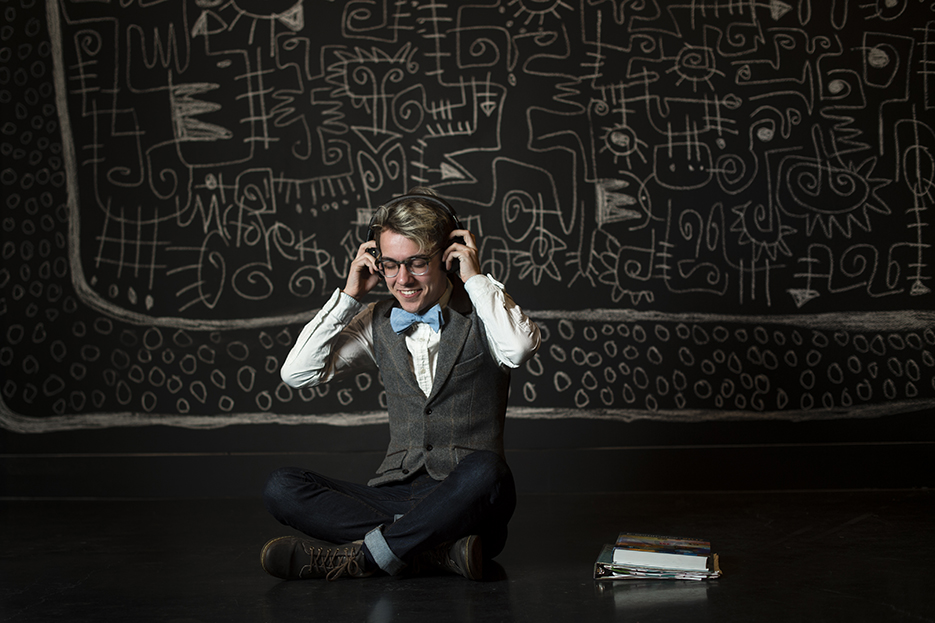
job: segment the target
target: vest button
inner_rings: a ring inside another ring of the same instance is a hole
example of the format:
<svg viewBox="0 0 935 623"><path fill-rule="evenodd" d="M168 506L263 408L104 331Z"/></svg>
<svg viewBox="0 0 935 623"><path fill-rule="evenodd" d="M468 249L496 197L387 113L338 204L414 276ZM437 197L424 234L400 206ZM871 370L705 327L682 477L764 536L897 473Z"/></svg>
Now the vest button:
<svg viewBox="0 0 935 623"><path fill-rule="evenodd" d="M428 444L427 446L426 444L426 451L432 452L431 451L433 450L433 446L432 444Z"/></svg>
<svg viewBox="0 0 935 623"><path fill-rule="evenodd" d="M409 471L408 469L404 469L403 468L402 473L405 475L409 473Z"/></svg>
<svg viewBox="0 0 935 623"><path fill-rule="evenodd" d="M430 415L432 413L432 409L430 408L426 408L425 410L425 414L428 415Z"/></svg>

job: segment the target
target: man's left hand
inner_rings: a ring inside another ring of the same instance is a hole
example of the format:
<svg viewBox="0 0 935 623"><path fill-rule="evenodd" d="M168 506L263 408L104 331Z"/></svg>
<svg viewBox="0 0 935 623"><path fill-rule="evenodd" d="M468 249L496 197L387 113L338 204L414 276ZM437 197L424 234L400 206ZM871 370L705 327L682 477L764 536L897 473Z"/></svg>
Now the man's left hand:
<svg viewBox="0 0 935 623"><path fill-rule="evenodd" d="M481 274L478 252L475 236L469 231L465 229L456 229L451 232L450 238L460 238L462 242L454 242L445 249L442 260L446 268L450 271L453 261L457 260L459 264L459 275L463 283L476 275Z"/></svg>

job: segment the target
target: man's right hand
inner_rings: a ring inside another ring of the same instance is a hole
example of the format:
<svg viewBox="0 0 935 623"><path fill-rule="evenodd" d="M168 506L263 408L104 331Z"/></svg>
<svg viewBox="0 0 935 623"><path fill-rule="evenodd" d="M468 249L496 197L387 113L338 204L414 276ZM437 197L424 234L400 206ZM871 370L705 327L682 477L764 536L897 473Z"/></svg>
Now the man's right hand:
<svg viewBox="0 0 935 623"><path fill-rule="evenodd" d="M371 291L381 281L381 276L378 270L375 257L370 250L376 250L376 240L369 240L360 245L357 255L350 265L346 283L343 292L359 301Z"/></svg>

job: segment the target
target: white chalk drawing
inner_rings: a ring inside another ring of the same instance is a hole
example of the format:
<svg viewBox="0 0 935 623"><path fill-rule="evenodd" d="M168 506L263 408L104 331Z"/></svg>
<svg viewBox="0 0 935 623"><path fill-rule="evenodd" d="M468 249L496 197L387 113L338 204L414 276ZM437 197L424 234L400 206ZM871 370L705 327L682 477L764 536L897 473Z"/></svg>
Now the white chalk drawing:
<svg viewBox="0 0 935 623"><path fill-rule="evenodd" d="M854 417L928 408L935 402L932 218L935 195L935 13L928 2L802 2L487 0L479 3L269 0L92 3L50 0L7 7L0 66L4 203L0 276L4 311L0 424L18 431L158 423L193 427L269 421L359 424L381 419L384 399L377 378L361 377L348 387L296 392L279 383L277 369L300 324L340 284L375 206L414 185L430 185L454 201L464 221L480 236L483 268L503 283L542 325L548 341L535 360L517 372L511 416L685 419Z"/></svg>

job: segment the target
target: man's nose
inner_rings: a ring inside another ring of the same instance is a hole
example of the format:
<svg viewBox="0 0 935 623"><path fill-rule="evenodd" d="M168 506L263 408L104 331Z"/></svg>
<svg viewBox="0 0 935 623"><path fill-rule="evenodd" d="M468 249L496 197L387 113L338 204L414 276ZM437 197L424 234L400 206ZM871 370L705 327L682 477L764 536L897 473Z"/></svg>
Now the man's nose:
<svg viewBox="0 0 935 623"><path fill-rule="evenodd" d="M408 264L401 264L399 272L397 276L397 280L406 283L408 283L415 280L415 276L410 272L410 268Z"/></svg>

